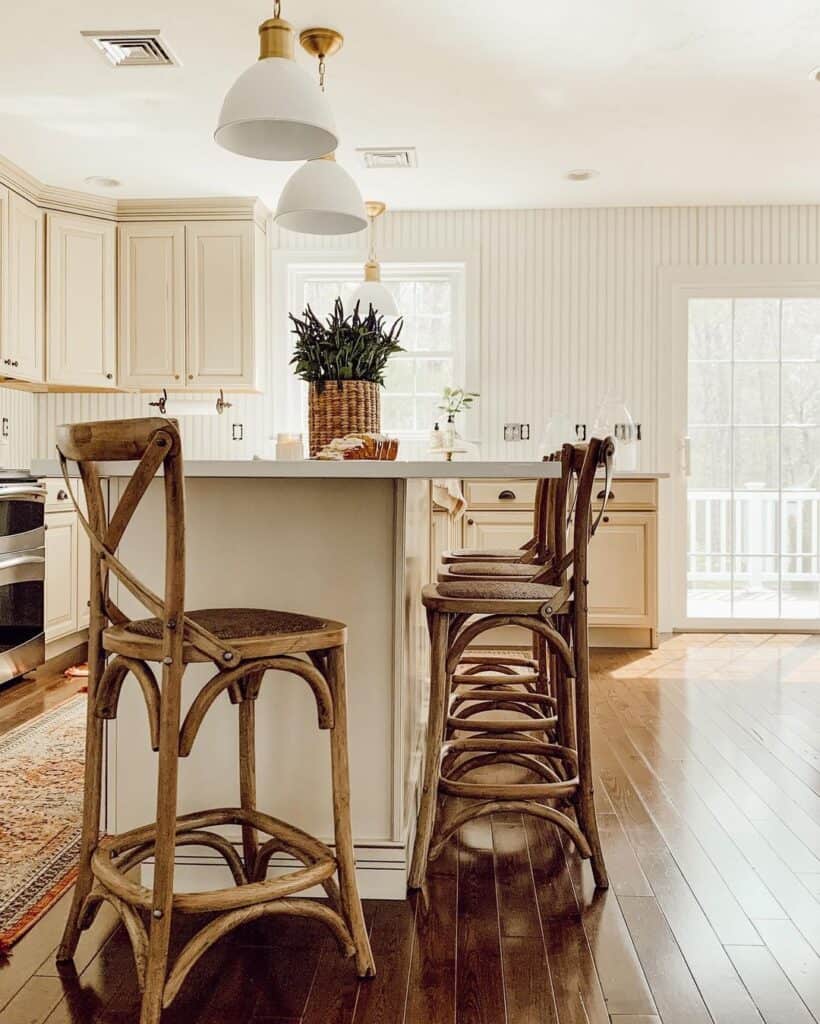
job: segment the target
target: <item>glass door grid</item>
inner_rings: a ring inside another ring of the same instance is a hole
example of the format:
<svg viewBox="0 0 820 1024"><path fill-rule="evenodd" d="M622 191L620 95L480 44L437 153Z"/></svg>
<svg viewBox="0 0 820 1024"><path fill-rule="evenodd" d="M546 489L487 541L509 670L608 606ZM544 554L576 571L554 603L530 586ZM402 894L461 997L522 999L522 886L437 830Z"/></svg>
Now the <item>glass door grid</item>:
<svg viewBox="0 0 820 1024"><path fill-rule="evenodd" d="M687 503L687 614L690 619L820 619L820 299L784 298L702 298L689 301L689 375L688 406L690 457Z"/></svg>

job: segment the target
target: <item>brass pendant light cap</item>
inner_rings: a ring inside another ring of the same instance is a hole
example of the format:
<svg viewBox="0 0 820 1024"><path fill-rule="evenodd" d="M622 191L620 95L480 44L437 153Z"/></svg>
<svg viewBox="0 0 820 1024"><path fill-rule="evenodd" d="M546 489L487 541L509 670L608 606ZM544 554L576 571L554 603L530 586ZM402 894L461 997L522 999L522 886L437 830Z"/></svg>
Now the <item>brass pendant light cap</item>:
<svg viewBox="0 0 820 1024"><path fill-rule="evenodd" d="M368 260L364 267L364 280L367 282L381 282L380 264L374 260Z"/></svg>
<svg viewBox="0 0 820 1024"><path fill-rule="evenodd" d="M260 60L273 57L289 59L294 59L294 31L292 25L282 18L275 17L265 21L259 25L260 49Z"/></svg>
<svg viewBox="0 0 820 1024"><path fill-rule="evenodd" d="M307 53L316 58L323 59L331 56L340 50L344 41L342 34L331 28L314 27L303 30L300 34L299 41Z"/></svg>
<svg viewBox="0 0 820 1024"><path fill-rule="evenodd" d="M368 217L375 219L383 214L386 210L386 205L384 202L376 201L365 201L365 207Z"/></svg>

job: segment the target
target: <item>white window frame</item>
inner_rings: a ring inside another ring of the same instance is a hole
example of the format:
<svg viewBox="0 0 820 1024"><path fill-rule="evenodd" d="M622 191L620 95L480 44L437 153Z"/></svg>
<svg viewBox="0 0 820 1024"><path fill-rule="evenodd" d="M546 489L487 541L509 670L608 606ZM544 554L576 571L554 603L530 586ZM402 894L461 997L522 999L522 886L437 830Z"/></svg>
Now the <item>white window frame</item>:
<svg viewBox="0 0 820 1024"><path fill-rule="evenodd" d="M324 250L275 250L272 257L272 349L270 391L274 398L271 419L271 433L273 437L279 432L298 432L304 429L304 386L294 375L289 360L293 342L288 313L302 314L303 283L306 277L334 279L340 272L361 275L365 256L361 250ZM383 281L406 280L415 269L421 277L447 279L455 285L452 323L453 331L454 383L470 390L478 390L479 372L479 345L475 332L478 322L476 301L477 253L472 250L426 249L412 251L380 248L379 257ZM481 437L480 407L464 416L461 426L468 440ZM426 439L428 430L393 433L401 439L417 442Z"/></svg>

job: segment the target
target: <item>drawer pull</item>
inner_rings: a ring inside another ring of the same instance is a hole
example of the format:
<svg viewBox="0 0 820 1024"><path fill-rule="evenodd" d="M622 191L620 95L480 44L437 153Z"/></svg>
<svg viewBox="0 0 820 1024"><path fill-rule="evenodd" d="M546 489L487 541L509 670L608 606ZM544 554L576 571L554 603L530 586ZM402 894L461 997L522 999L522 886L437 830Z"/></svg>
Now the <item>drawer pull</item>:
<svg viewBox="0 0 820 1024"><path fill-rule="evenodd" d="M509 489L505 489L500 492L498 496L498 500L515 500L516 496L515 492Z"/></svg>
<svg viewBox="0 0 820 1024"><path fill-rule="evenodd" d="M57 492L56 499L59 501L64 501L68 499L68 495L66 491L61 489Z"/></svg>
<svg viewBox="0 0 820 1024"><path fill-rule="evenodd" d="M602 489L597 495L597 500L603 500L606 498L607 502L615 499L614 492L611 490L607 493L605 489Z"/></svg>

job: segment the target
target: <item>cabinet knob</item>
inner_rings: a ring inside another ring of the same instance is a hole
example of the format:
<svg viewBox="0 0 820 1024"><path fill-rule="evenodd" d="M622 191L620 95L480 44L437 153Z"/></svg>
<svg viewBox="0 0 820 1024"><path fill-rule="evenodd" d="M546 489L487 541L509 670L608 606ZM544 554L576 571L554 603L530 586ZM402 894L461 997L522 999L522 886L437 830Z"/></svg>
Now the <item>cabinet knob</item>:
<svg viewBox="0 0 820 1024"><path fill-rule="evenodd" d="M109 372L110 373L106 373L106 379L111 380L113 379L113 374Z"/></svg>
<svg viewBox="0 0 820 1024"><path fill-rule="evenodd" d="M19 364L17 360L13 360L11 364L13 367L17 367Z"/></svg>
<svg viewBox="0 0 820 1024"><path fill-rule="evenodd" d="M603 518L603 522L605 523L609 523L610 521L610 517L608 516L604 516Z"/></svg>
<svg viewBox="0 0 820 1024"><path fill-rule="evenodd" d="M4 359L4 365L9 365L11 364L11 360L8 358Z"/></svg>
<svg viewBox="0 0 820 1024"><path fill-rule="evenodd" d="M66 491L61 489L58 492L56 497L58 501L64 501L68 499L68 495Z"/></svg>
<svg viewBox="0 0 820 1024"><path fill-rule="evenodd" d="M500 492L498 496L498 500L514 500L516 496L515 492L509 489L505 489Z"/></svg>
<svg viewBox="0 0 820 1024"><path fill-rule="evenodd" d="M474 521L472 518L468 518L467 520L467 524L470 525L474 525Z"/></svg>
<svg viewBox="0 0 820 1024"><path fill-rule="evenodd" d="M189 380L193 380L194 379L194 375L193 374L189 374L188 377Z"/></svg>
<svg viewBox="0 0 820 1024"><path fill-rule="evenodd" d="M180 376L179 374L175 374L174 377L175 380L179 380Z"/></svg>

